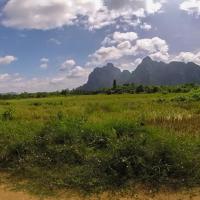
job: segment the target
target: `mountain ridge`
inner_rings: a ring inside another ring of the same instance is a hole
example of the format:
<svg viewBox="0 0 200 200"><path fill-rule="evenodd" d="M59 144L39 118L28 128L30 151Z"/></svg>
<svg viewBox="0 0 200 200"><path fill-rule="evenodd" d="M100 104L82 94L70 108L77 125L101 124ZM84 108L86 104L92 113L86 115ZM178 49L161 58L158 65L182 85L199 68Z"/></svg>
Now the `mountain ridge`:
<svg viewBox="0 0 200 200"><path fill-rule="evenodd" d="M117 84L121 85L131 83L146 85L175 85L189 83L196 83L200 84L200 66L192 62L185 63L183 62L174 61L167 63L160 61L155 61L151 59L151 58L147 56L142 61L133 72L126 70L122 71L111 63L109 63L105 66L101 68L99 67L94 69L89 76L87 83L82 86L78 88L78 90L89 91L93 91L98 90L104 88L111 88L114 80L116 80Z"/></svg>

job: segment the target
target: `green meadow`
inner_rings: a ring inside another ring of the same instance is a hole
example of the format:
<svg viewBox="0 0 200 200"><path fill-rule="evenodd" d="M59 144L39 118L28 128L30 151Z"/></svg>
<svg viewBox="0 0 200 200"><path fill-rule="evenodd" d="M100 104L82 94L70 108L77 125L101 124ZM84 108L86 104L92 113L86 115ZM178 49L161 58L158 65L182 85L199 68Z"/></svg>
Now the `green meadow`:
<svg viewBox="0 0 200 200"><path fill-rule="evenodd" d="M8 173L11 179L23 180L22 183L41 190L53 190L69 188L89 192L93 192L125 187L134 184L142 184L155 187L165 186L170 187L191 187L200 186L200 103L198 94L186 93L188 94L142 94L90 95L26 99L10 100L0 100L0 173Z"/></svg>

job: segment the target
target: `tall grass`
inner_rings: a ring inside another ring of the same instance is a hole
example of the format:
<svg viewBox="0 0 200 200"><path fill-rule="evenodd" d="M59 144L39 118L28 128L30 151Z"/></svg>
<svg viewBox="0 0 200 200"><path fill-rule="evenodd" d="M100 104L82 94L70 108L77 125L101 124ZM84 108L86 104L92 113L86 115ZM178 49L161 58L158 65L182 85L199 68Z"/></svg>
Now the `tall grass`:
<svg viewBox="0 0 200 200"><path fill-rule="evenodd" d="M19 176L34 183L42 188L54 189L67 188L71 188L80 189L86 191L96 191L125 186L130 183L141 183L153 185L182 186L193 186L200 185L200 142L198 121L199 117L196 111L197 102L190 102L190 109L186 109L175 102L170 100L176 96L168 95L117 95L109 96L103 95L60 98L35 99L12 101L0 108L0 112L3 116L10 106L15 109L12 115L12 119L6 120L0 119L0 170ZM161 98L167 99L164 102L156 101ZM195 135L191 134L195 130ZM176 116L180 117L174 120Z"/></svg>

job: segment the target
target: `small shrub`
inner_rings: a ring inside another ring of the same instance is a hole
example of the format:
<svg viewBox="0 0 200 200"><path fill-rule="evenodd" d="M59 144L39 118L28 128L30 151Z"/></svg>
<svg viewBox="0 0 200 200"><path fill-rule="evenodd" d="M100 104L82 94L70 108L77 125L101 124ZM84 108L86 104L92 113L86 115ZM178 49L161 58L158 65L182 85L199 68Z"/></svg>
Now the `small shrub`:
<svg viewBox="0 0 200 200"><path fill-rule="evenodd" d="M136 87L136 93L143 93L145 90L143 85L140 85Z"/></svg>
<svg viewBox="0 0 200 200"><path fill-rule="evenodd" d="M198 101L200 100L200 94L198 92L197 94L193 94L191 97L193 100Z"/></svg>
<svg viewBox="0 0 200 200"><path fill-rule="evenodd" d="M2 115L2 120L7 121L15 119L14 118L14 109L12 108L8 108Z"/></svg>
<svg viewBox="0 0 200 200"><path fill-rule="evenodd" d="M57 118L58 120L62 120L64 117L64 115L62 111L59 111L57 114Z"/></svg>
<svg viewBox="0 0 200 200"><path fill-rule="evenodd" d="M160 98L155 101L158 103L165 103L166 101L166 99L164 98Z"/></svg>
<svg viewBox="0 0 200 200"><path fill-rule="evenodd" d="M177 102L183 102L188 101L188 98L185 96L178 96L174 98L173 97L172 101Z"/></svg>
<svg viewBox="0 0 200 200"><path fill-rule="evenodd" d="M32 105L35 106L41 106L43 104L40 102L33 102Z"/></svg>

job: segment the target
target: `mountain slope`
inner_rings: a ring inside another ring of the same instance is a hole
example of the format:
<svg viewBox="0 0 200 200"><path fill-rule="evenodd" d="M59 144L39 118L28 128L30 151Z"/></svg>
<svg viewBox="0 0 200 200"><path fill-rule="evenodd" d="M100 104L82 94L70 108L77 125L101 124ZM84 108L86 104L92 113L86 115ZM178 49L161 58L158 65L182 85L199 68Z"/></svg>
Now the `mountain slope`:
<svg viewBox="0 0 200 200"><path fill-rule="evenodd" d="M113 66L113 64L109 63L107 65L101 68L95 68L93 72L89 75L88 82L84 85L79 88L78 89L78 90L89 91L94 91L103 88L108 88L112 87L113 83L114 80L118 80L116 81L120 83L118 84L122 84L126 82L131 78L131 74L129 71L125 71L121 72L121 70Z"/></svg>
<svg viewBox="0 0 200 200"><path fill-rule="evenodd" d="M105 66L101 68L97 68L89 75L88 82L84 85L78 88L78 90L89 91L94 91L103 88L111 88L113 84L113 80L116 80L118 85L121 85L127 83L133 83L147 85L174 85L188 83L200 83L200 66L197 65L191 62L190 63L176 62L167 63L154 61L149 57L145 57L142 62L136 69L136 70L131 73L126 70L121 72L121 70L113 66L113 64L109 63Z"/></svg>
<svg viewBox="0 0 200 200"><path fill-rule="evenodd" d="M132 74L132 76L129 82L133 82L138 84L151 85L172 85L188 83L200 83L200 67L192 62L188 63L178 62L172 62L168 64L163 62L159 62L153 61L150 57L146 57L142 62Z"/></svg>

